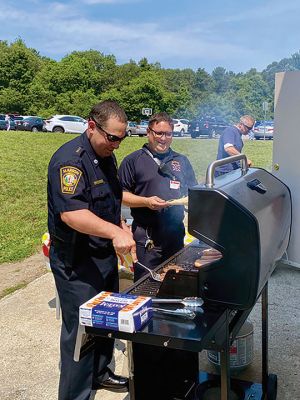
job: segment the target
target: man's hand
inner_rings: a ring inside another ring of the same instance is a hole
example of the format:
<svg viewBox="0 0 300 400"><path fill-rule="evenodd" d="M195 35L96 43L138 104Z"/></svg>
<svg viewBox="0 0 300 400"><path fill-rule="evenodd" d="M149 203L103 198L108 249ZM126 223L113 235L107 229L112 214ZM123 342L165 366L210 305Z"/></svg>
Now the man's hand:
<svg viewBox="0 0 300 400"><path fill-rule="evenodd" d="M152 196L147 198L147 207L152 210L159 210L168 206L168 204L166 201L162 199L157 196Z"/></svg>
<svg viewBox="0 0 300 400"><path fill-rule="evenodd" d="M131 233L131 227L128 225L127 224L124 220L121 220L120 225L121 228L127 232Z"/></svg>
<svg viewBox="0 0 300 400"><path fill-rule="evenodd" d="M252 162L248 157L247 160L248 167L251 167L253 163Z"/></svg>
<svg viewBox="0 0 300 400"><path fill-rule="evenodd" d="M132 256L133 261L136 262L137 258L136 253L136 244L133 238L132 233L122 229L118 229L114 236L112 240L112 243L115 249L116 253L121 254L127 254L130 252Z"/></svg>

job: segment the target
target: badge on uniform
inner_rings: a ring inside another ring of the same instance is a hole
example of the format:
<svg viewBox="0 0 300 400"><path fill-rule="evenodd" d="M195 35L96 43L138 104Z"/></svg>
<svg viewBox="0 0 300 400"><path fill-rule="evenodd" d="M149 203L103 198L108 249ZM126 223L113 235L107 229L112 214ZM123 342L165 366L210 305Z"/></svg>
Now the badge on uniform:
<svg viewBox="0 0 300 400"><path fill-rule="evenodd" d="M60 176L61 188L61 192L65 194L74 194L82 173L79 169L72 166L67 166L60 168Z"/></svg>
<svg viewBox="0 0 300 400"><path fill-rule="evenodd" d="M180 162L173 160L172 160L171 164L173 172L174 171L180 172L181 171L181 167Z"/></svg>
<svg viewBox="0 0 300 400"><path fill-rule="evenodd" d="M170 180L170 189L180 189L180 181Z"/></svg>

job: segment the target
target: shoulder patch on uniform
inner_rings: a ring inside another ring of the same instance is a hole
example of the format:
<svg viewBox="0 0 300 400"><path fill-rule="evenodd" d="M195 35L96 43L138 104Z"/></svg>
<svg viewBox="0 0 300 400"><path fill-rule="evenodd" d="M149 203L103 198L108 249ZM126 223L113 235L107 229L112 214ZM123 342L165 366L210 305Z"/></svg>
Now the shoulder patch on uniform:
<svg viewBox="0 0 300 400"><path fill-rule="evenodd" d="M60 167L60 176L61 188L61 192L65 194L74 194L77 186L82 174L82 171L75 167L71 166Z"/></svg>

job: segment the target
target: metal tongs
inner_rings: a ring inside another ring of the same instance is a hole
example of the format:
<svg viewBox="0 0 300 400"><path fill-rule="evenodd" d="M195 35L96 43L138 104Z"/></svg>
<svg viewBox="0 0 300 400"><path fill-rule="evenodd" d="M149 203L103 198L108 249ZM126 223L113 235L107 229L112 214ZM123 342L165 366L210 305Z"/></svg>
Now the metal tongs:
<svg viewBox="0 0 300 400"><path fill-rule="evenodd" d="M177 316L178 316L189 319L194 319L196 315L196 314L194 311L182 308L176 309L175 310L167 309L152 307L152 310L155 312Z"/></svg>
<svg viewBox="0 0 300 400"><path fill-rule="evenodd" d="M135 262L145 269L150 273L151 277L153 280L161 282L163 279L160 274L159 274L152 270L148 267L138 261Z"/></svg>
<svg viewBox="0 0 300 400"><path fill-rule="evenodd" d="M183 304L185 307L190 308L195 308L200 307L202 306L204 302L202 298L198 297L186 297L182 299L172 299L164 298L166 299L160 298L152 298L152 303L169 304Z"/></svg>

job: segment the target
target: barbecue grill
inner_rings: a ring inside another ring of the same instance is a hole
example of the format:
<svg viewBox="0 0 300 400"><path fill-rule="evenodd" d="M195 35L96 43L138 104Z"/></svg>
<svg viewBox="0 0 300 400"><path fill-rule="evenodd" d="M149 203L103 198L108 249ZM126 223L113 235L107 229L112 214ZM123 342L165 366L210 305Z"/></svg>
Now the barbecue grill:
<svg viewBox="0 0 300 400"><path fill-rule="evenodd" d="M233 399L261 399L276 400L277 376L268 373L268 326L267 322L268 302L268 280L275 267L275 262L281 258L288 245L291 225L291 199L289 190L285 184L263 169L253 168L248 170L246 157L241 155L214 162L208 167L205 184L196 186L189 190L189 203L188 226L189 232L198 239L156 268L156 272L161 273L166 266L175 265L177 269L168 270L162 282L153 281L148 275L142 278L126 292L128 293L163 298L181 298L189 296L201 296L204 300L203 309L197 311L195 320L186 320L157 314L142 330L133 334L127 334L123 332L110 332L94 328L82 327L79 331L79 344L77 348L77 359L83 331L92 337L99 335L122 338L130 341L131 378L130 393L130 400L145 400L156 399L161 400L206 399L203 389L215 387L215 380L208 376L206 380L199 379L198 366L198 353L204 349L221 351L221 374L220 395L221 400ZM262 295L262 385L245 383L240 383L236 389L236 381L230 380L229 367L229 352L230 344L247 318L260 295ZM241 169L219 177L214 180L214 171L217 166L234 161L241 161ZM211 247L219 251L221 256L201 266L196 267L194 262L203 256L204 250Z"/></svg>

